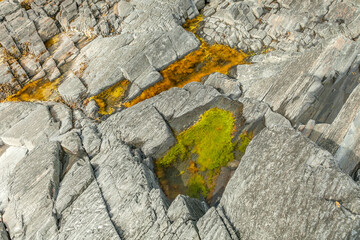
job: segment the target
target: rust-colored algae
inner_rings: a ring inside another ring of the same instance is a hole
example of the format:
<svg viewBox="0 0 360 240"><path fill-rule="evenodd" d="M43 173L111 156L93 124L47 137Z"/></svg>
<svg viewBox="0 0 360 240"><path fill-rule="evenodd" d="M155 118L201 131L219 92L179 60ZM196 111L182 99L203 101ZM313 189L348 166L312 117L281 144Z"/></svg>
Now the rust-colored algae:
<svg viewBox="0 0 360 240"><path fill-rule="evenodd" d="M199 49L189 54L188 55L172 64L161 72L164 80L160 82L142 92L142 94L136 98L124 104L125 107L130 107L144 100L152 97L173 87L182 87L188 83L193 82L200 82L203 77L216 72L227 74L229 69L235 65L244 64L248 55L231 47L225 45L217 44L210 45L198 37L201 41L201 45ZM195 33L202 18L201 16L192 20L188 20L184 27L186 29L191 32Z"/></svg>
<svg viewBox="0 0 360 240"><path fill-rule="evenodd" d="M127 80L123 80L105 90L97 95L90 98L87 100L95 100L98 106L99 106L99 110L98 112L103 115L111 114L116 110L114 109L120 107L122 102L125 95L125 93L130 82Z"/></svg>
<svg viewBox="0 0 360 240"><path fill-rule="evenodd" d="M24 101L28 102L43 101L57 101L59 102L63 100L57 90L57 87L61 84L62 80L62 77L61 77L52 82L46 79L40 79L32 82L26 85L19 91L16 94L12 95L5 99L5 103L7 101Z"/></svg>

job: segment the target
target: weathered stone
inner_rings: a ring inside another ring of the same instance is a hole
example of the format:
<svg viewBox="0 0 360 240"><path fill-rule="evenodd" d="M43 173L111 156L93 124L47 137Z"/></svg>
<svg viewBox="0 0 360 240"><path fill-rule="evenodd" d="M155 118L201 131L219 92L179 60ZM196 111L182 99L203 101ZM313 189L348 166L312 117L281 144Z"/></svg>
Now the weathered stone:
<svg viewBox="0 0 360 240"><path fill-rule="evenodd" d="M11 238L18 239L26 238L30 239L35 237L50 239L57 235L57 221L53 214L53 202L59 185L61 164L60 159L60 148L58 144L54 143L50 143L39 146L35 149L19 164L15 167L9 181L9 202L3 217L4 221L9 229Z"/></svg>
<svg viewBox="0 0 360 240"><path fill-rule="evenodd" d="M126 142L127 144L141 148L144 153L148 156L158 157L170 148L175 143L175 139L169 127L157 110L154 107L141 104L136 105L111 116L100 125L99 129L103 137L103 141L110 142L121 140Z"/></svg>
<svg viewBox="0 0 360 240"><path fill-rule="evenodd" d="M63 83L58 87L58 90L60 94L66 102L71 103L79 102L82 96L86 91L87 90L83 83L82 83L78 77L77 77L72 73L70 73L65 79Z"/></svg>
<svg viewBox="0 0 360 240"><path fill-rule="evenodd" d="M0 178L0 210L2 213L7 204L8 200L8 188L9 178L12 174L13 170L16 166L25 156L27 152L27 149L22 147L8 147L5 151L5 152L0 155L0 167L1 171Z"/></svg>
<svg viewBox="0 0 360 240"><path fill-rule="evenodd" d="M237 99L241 96L240 83L235 80L236 79L232 79L227 76L220 73L214 73L209 76L205 82L205 85L209 85L213 87L226 96L233 99Z"/></svg>
<svg viewBox="0 0 360 240"><path fill-rule="evenodd" d="M200 239L204 240L219 239L229 240L236 239L241 239L236 236L237 235L232 235L229 231L221 218L214 207L211 207L206 213L197 223L196 225L199 230L199 233Z"/></svg>
<svg viewBox="0 0 360 240"><path fill-rule="evenodd" d="M290 129L276 128L271 130L266 129L256 136L250 144L235 173L227 186L221 201L220 205L226 215L242 238L252 239L265 238L270 239L275 238L279 239L298 238L320 238L343 239L350 235L351 231L357 227L360 219L359 214L360 210L359 187L352 179L335 166L335 161L330 153L320 148L300 134ZM252 222L248 219L257 219ZM278 220L273 221L274 217Z"/></svg>
<svg viewBox="0 0 360 240"><path fill-rule="evenodd" d="M205 202L200 202L199 200L190 198L191 197L180 195L178 195L174 201L173 201L168 210L167 214L170 220L174 221L180 218L185 222L190 220L195 221L196 221L202 217L205 213L207 209L207 206Z"/></svg>
<svg viewBox="0 0 360 240"><path fill-rule="evenodd" d="M109 207L111 219L122 237L126 239L158 239L161 232L162 227L166 227L166 224L162 226L161 222L166 220L166 209L168 205L167 200L159 188L157 181L154 174L148 167L141 163L141 157L133 154L128 146L122 144L118 141L112 141L107 149L98 154L91 162L95 167L95 175L104 198ZM154 234L153 238L150 234Z"/></svg>
<svg viewBox="0 0 360 240"><path fill-rule="evenodd" d="M3 220L0 220L0 239L3 240L9 240L8 235L8 234L4 225L2 221ZM2 217L0 214L0 219L3 219L2 218Z"/></svg>
<svg viewBox="0 0 360 240"><path fill-rule="evenodd" d="M85 150L90 158L94 157L99 151L100 150L100 146L102 141L100 137L96 126L92 125L85 125L82 130L81 135L83 146Z"/></svg>
<svg viewBox="0 0 360 240"><path fill-rule="evenodd" d="M19 121L0 136L3 142L9 145L14 146L24 146L30 150L34 149L35 147L44 143L48 141L51 136L58 135L58 131L61 123L55 121L51 115L48 107L38 104L36 108L26 117Z"/></svg>
<svg viewBox="0 0 360 240"><path fill-rule="evenodd" d="M189 53L195 50L200 47L200 41L191 33L179 26L177 26L168 33L168 35L172 43L178 59L182 58L183 57Z"/></svg>
<svg viewBox="0 0 360 240"><path fill-rule="evenodd" d="M111 221L104 201L99 188L94 180L86 189L62 214L59 237L59 239L67 239L71 238L76 239L99 239L103 238L108 239L121 239L118 234Z"/></svg>
<svg viewBox="0 0 360 240"><path fill-rule="evenodd" d="M94 179L92 168L89 161L82 159L78 159L72 166L66 174L62 180L59 187L59 191L56 198L55 207L57 214L61 217L62 212L72 205L75 200L87 189Z"/></svg>
<svg viewBox="0 0 360 240"><path fill-rule="evenodd" d="M330 152L335 155L336 162L342 170L351 175L357 170L360 162L360 154L358 144L360 138L358 130L359 120L359 110L360 106L358 101L360 100L360 86L358 85L353 91L339 113L335 119L331 124L324 132L322 136L319 140L319 144Z"/></svg>

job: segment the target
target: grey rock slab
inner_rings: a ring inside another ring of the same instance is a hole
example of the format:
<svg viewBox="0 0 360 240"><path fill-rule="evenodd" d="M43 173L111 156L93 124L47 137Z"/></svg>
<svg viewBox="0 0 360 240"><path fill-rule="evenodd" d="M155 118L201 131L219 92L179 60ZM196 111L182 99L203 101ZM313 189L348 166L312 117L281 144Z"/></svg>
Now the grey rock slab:
<svg viewBox="0 0 360 240"><path fill-rule="evenodd" d="M6 230L6 228L2 221L3 220L0 220L0 239L3 240L9 240L8 234ZM0 219L3 219L2 218L2 217L0 214Z"/></svg>
<svg viewBox="0 0 360 240"><path fill-rule="evenodd" d="M50 239L56 235L57 231L57 222L53 212L53 201L59 185L61 166L60 157L61 151L60 146L56 143L48 143L40 146L29 153L27 157L16 165L9 181L9 202L5 210L3 217L5 223L9 230L10 235L12 239L21 239L25 238L30 239L35 238Z"/></svg>
<svg viewBox="0 0 360 240"><path fill-rule="evenodd" d="M201 43L200 42L196 37L195 35L187 31L180 26L178 26L169 31L168 35L172 43L174 49L177 55L177 58L180 59L182 58L189 53L199 48Z"/></svg>
<svg viewBox="0 0 360 240"><path fill-rule="evenodd" d="M211 207L206 213L196 224L197 228L198 228L199 234L200 239L204 240L221 239L228 240L237 239L241 239L236 236L235 234L234 238L229 232L226 226L214 207Z"/></svg>
<svg viewBox="0 0 360 240"><path fill-rule="evenodd" d="M99 152L102 140L96 125L94 124L86 124L82 129L81 134L81 138L83 146L86 152L91 159L93 157Z"/></svg>
<svg viewBox="0 0 360 240"><path fill-rule="evenodd" d="M77 130L72 130L56 138L60 143L61 141L61 146L66 150L70 152L75 155L79 155L82 153L83 149L82 145L82 141Z"/></svg>
<svg viewBox="0 0 360 240"><path fill-rule="evenodd" d="M161 191L153 171L142 163L142 157L138 154L132 152L131 148L123 144L119 141L112 141L108 147L100 152L91 162L95 167L95 176L107 204L111 218L118 230L121 236L125 239L159 239L159 234L161 234L162 228L167 226L167 221L166 210L168 206L167 199ZM150 237L151 233L156 237ZM165 220L165 225L161 224Z"/></svg>
<svg viewBox="0 0 360 240"><path fill-rule="evenodd" d="M354 170L355 170L360 162L360 153L358 147L358 142L360 138L358 130L357 130L359 122L359 114L360 106L358 101L360 100L360 86L358 85L353 91L337 116L328 128L324 132L320 139L318 141L320 145L335 155L336 160L340 167L348 174L352 175Z"/></svg>
<svg viewBox="0 0 360 240"><path fill-rule="evenodd" d="M208 208L206 203L204 202L199 201L201 200L191 198L187 196L182 195L178 195L175 199L171 204L168 210L167 214L170 220L173 221L178 220L176 219L181 219L185 222L190 220L195 221L196 221L202 217L205 213L207 209Z"/></svg>
<svg viewBox="0 0 360 240"><path fill-rule="evenodd" d="M138 77L134 82L141 90L144 90L152 86L158 82L162 81L163 79L162 75L158 72L156 71L152 71L154 72L147 73L143 76ZM129 97L130 99L132 98L130 97Z"/></svg>
<svg viewBox="0 0 360 240"><path fill-rule="evenodd" d="M219 206L242 238L251 239L257 239L261 238L272 239L304 238L315 239L344 239L358 226L360 219L360 200L359 196L360 188L352 179L338 168L332 155L319 147L300 133L287 128L274 128L272 129L265 129L252 140L235 173L227 185Z"/></svg>
<svg viewBox="0 0 360 240"><path fill-rule="evenodd" d="M24 146L30 150L34 149L37 146L48 141L51 137L59 134L60 123L55 121L50 112L48 107L37 103L37 107L26 117L14 125L0 136L3 142L9 145L14 146Z"/></svg>
<svg viewBox="0 0 360 240"><path fill-rule="evenodd" d="M23 159L28 151L26 148L20 147L8 147L5 151L5 152L0 155L0 167L1 171L0 176L0 210L2 213L7 204L8 200L8 188L9 178L17 164Z"/></svg>
<svg viewBox="0 0 360 240"><path fill-rule="evenodd" d="M219 73L214 73L210 75L209 76L205 82L204 85L209 85L213 87L219 91L219 92L232 99L238 99L241 95L241 91L240 87L241 87L240 83L238 82L234 79L232 79L226 75Z"/></svg>
<svg viewBox="0 0 360 240"><path fill-rule="evenodd" d="M38 106L37 104L21 102L22 103L17 103L13 102L15 103L0 103L0 117L1 121L0 128L0 134L2 135L13 126L17 124L20 121L27 117L31 112L35 110Z"/></svg>
<svg viewBox="0 0 360 240"><path fill-rule="evenodd" d="M130 5L132 4L126 1L119 1L117 5L117 14L119 17L124 18L128 16L129 16L133 9L133 5Z"/></svg>
<svg viewBox="0 0 360 240"><path fill-rule="evenodd" d="M124 72L124 76L131 82L138 78L142 73L147 71L149 72L154 69L152 65L147 57L144 53L141 53L135 56L126 63L121 66L122 71Z"/></svg>
<svg viewBox="0 0 360 240"><path fill-rule="evenodd" d="M35 24L38 30L38 33L43 42L44 42L50 39L54 36L59 33L59 30L55 22L52 18L48 17L43 17L45 18L42 18L37 21L35 21Z"/></svg>
<svg viewBox="0 0 360 240"><path fill-rule="evenodd" d="M87 188L93 181L94 177L92 168L88 160L79 158L72 166L68 172L66 173L59 186L59 189L54 206L56 210L59 217L61 217L63 211L72 205L76 200Z"/></svg>
<svg viewBox="0 0 360 240"><path fill-rule="evenodd" d="M265 126L268 128L273 128L271 127L279 126L288 128L292 128L291 122L285 118L285 117L278 113L274 112L269 108L265 115Z"/></svg>
<svg viewBox="0 0 360 240"><path fill-rule="evenodd" d="M83 83L81 81L75 74L71 73L69 73L69 74L64 80L64 81L58 88L59 93L66 102L72 104L70 103L78 102L81 100L82 96L86 91L87 90Z"/></svg>
<svg viewBox="0 0 360 240"><path fill-rule="evenodd" d="M154 97L137 104L139 108L143 108L147 106L153 106L164 118L169 124L174 131L179 132L184 130L194 124L205 111L211 108L216 107L240 113L242 108L239 103L224 96L211 86L205 86L201 83L193 82L186 85L182 88L173 88Z"/></svg>
<svg viewBox="0 0 360 240"><path fill-rule="evenodd" d="M131 145L142 149L143 152L148 156L159 157L164 153L175 143L175 139L169 127L164 119L154 107L141 104L137 104L137 105L114 114L105 121L100 124L99 129L104 141L114 141L121 140Z"/></svg>
<svg viewBox="0 0 360 240"><path fill-rule="evenodd" d="M61 222L60 226L58 239L121 239L113 225L108 214L106 204L103 199L99 188L95 180L86 189L62 214Z"/></svg>
<svg viewBox="0 0 360 240"><path fill-rule="evenodd" d="M98 110L99 112L99 107L94 99L93 99L86 105L85 110L86 114L90 117L92 118L96 118L99 117Z"/></svg>

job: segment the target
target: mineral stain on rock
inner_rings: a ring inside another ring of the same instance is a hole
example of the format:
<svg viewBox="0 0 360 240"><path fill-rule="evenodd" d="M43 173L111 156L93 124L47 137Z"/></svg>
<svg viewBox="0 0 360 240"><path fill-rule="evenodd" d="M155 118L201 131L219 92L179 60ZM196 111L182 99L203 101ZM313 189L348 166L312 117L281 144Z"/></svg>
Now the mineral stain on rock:
<svg viewBox="0 0 360 240"><path fill-rule="evenodd" d="M144 91L136 98L124 104L125 107L130 107L144 100L159 94L173 87L182 87L188 83L193 82L200 82L202 78L212 73L217 72L227 74L230 68L237 65L245 64L248 57L248 55L226 45L216 44L210 45L198 36L196 35L199 40L200 40L201 44L200 48L190 53L183 58L175 62L162 71L163 80L150 87ZM203 17L201 15L191 20L187 20L183 27L187 30L195 34Z"/></svg>
<svg viewBox="0 0 360 240"><path fill-rule="evenodd" d="M165 193L171 200L175 199L178 194L186 194L197 199L203 197L210 201L219 175L221 171L221 168L234 161L238 162L244 152L244 150L252 138L251 134L243 133L238 137L235 136L236 131L235 118L232 112L217 108L212 108L204 113L200 118L198 122L188 129L180 133L177 137L177 144L170 149L164 156L155 162L157 175ZM226 182L220 184L226 185Z"/></svg>
<svg viewBox="0 0 360 240"><path fill-rule="evenodd" d="M5 101L23 101L27 102L44 101L53 101L62 102L62 99L58 91L57 92L57 87L61 84L62 80L62 77L59 78L52 82L48 80L44 79L40 79L32 82L26 85L20 90L16 93L6 98Z"/></svg>
<svg viewBox="0 0 360 240"><path fill-rule="evenodd" d="M90 98L89 100L90 100L94 99L99 107L99 111L98 112L103 115L112 114L115 110L115 108L121 107L122 100L124 99L126 91L130 83L128 80L123 80L114 85L102 92L97 95Z"/></svg>

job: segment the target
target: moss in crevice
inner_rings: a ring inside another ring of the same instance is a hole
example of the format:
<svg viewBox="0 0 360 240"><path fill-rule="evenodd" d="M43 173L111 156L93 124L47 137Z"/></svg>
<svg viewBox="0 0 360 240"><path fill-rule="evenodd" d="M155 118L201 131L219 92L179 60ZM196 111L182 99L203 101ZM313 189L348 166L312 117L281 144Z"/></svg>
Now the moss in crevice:
<svg viewBox="0 0 360 240"><path fill-rule="evenodd" d="M252 133L243 132L235 140L236 126L236 122L235 117L232 112L217 108L212 108L204 113L200 118L198 122L188 129L180 133L177 137L177 144L172 147L162 158L155 160L156 172L162 187L166 195L172 200L179 194L186 194L192 197L200 198L201 195L209 201L215 187L216 181L222 167L225 167L229 163L240 159L244 153L247 146L252 138Z"/></svg>

